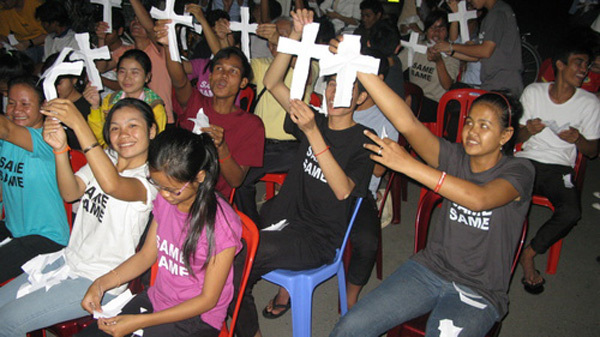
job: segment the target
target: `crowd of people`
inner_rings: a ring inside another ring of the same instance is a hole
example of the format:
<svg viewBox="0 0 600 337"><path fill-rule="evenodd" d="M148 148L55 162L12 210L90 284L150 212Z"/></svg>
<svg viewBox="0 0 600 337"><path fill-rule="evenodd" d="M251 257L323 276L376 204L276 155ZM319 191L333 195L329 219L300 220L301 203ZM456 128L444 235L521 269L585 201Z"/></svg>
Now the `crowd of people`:
<svg viewBox="0 0 600 337"><path fill-rule="evenodd" d="M545 282L533 259L566 236L581 218L580 194L573 179L577 155L596 158L600 136L600 32L585 26L556 46L556 51L540 71L539 82L524 86L522 81L521 40L514 11L504 0L438 1L404 1L399 18L386 11L380 0L294 0L288 15L277 0L175 1L175 11L189 13L202 29L179 31L177 41L171 40L169 20L154 20L149 7L162 7L165 1L123 0L123 9L112 7L110 23L98 16L89 32L94 48L108 48L110 58L95 60L95 69L59 76L53 84L58 98L44 97L49 76L42 76L61 62L75 64L80 47L73 24L73 3L59 0L0 0L0 92L3 102L0 118L0 181L4 217L0 225L0 336L21 336L56 323L96 313L154 265L158 267L154 283L129 301L118 316L100 318L77 335L82 336L125 336L143 328L144 336L217 336L238 297L242 297L236 331L237 336L261 336L253 290L263 275L276 269L305 270L333 262L357 199L363 197L350 236L352 252L347 271L348 312L336 325L330 336L378 336L399 324L431 311L426 330L460 329L460 336L482 336L507 314L512 262L533 194L546 196L556 208L518 258L523 271L522 286L531 294L543 293ZM426 247L403 264L377 288L360 296L372 273L380 241L382 196L379 187L389 171L399 172L443 197L440 216L431 228ZM282 38L301 41L305 26L319 23L316 41L335 54L346 34L360 35L361 53L379 61L377 75L358 71L354 83L337 83L343 76L320 76L319 60L309 62L302 98L290 94L298 57L277 50ZM433 134L429 125L437 122L438 101L456 87L485 90L470 107L461 130L455 130L459 144ZM242 224L234 209L248 215L260 230L260 242L244 293L237 293L246 254L241 236ZM268 173L288 174L276 197L257 205L256 184ZM261 312L269 320L283 316L290 308L290 294L282 287ZM242 51L245 39L230 25L243 19L246 7L257 27L250 39L249 53ZM422 88L424 98L417 114L413 97L405 97L406 82ZM69 158L73 151L82 152L88 163L74 173ZM448 17L464 8L476 13L464 26ZM341 107L334 104L336 93L350 84L350 104ZM75 203L73 224L68 223L63 202ZM183 59L174 61L169 46L179 48ZM100 72L102 85L92 84L91 72ZM409 45L413 35L426 52ZM417 157L398 142L403 137ZM101 6L83 1L101 15Z"/></svg>

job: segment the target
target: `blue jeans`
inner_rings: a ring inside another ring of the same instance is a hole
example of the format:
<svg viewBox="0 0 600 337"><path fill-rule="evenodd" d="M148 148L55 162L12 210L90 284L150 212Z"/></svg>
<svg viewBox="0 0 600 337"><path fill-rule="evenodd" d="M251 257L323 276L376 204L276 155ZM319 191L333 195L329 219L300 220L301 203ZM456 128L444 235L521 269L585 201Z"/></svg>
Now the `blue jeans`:
<svg viewBox="0 0 600 337"><path fill-rule="evenodd" d="M27 332L37 330L54 324L88 315L82 308L80 304L92 281L86 278L67 279L54 286L47 291L43 288L17 299L16 294L21 285L27 282L27 274L22 274L0 289L0 337L25 336ZM55 269L64 263L64 259L59 259L45 268L49 271ZM115 297L105 293L103 304Z"/></svg>
<svg viewBox="0 0 600 337"><path fill-rule="evenodd" d="M330 336L379 336L395 326L427 313L431 312L426 329L426 336L472 336L477 337L484 336L499 318L496 308L484 298L480 298L469 288L444 280L419 263L410 260L399 268L378 287L361 299L336 325ZM461 297L477 302L478 306L486 306L481 309L464 302ZM458 329L463 329L457 334Z"/></svg>

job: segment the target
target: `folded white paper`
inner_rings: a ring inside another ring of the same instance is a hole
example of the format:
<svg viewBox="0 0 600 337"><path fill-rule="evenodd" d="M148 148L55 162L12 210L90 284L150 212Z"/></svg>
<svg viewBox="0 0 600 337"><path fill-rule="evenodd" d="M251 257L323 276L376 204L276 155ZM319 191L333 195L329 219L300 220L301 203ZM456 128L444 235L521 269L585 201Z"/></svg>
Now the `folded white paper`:
<svg viewBox="0 0 600 337"><path fill-rule="evenodd" d="M67 48L62 49L54 64L43 73L40 79L41 81L43 78L43 87L45 98L48 101L58 97L55 85L55 83L58 77L64 75L80 75L83 70L84 64L82 61L70 62L64 62L67 56L73 49L67 47Z"/></svg>
<svg viewBox="0 0 600 337"><path fill-rule="evenodd" d="M9 34L7 37L10 45L12 46L16 46L19 42L16 38L14 34Z"/></svg>
<svg viewBox="0 0 600 337"><path fill-rule="evenodd" d="M94 319L103 318L111 318L116 316L120 313L122 309L133 297L131 292L128 288L127 290L106 304L102 306L102 312L94 311L93 314Z"/></svg>
<svg viewBox="0 0 600 337"><path fill-rule="evenodd" d="M20 298L35 291L43 288L47 291L53 286L68 278L69 276L70 269L66 263L54 270L46 272L44 272L44 268L61 258L64 258L65 249L63 249L52 253L39 255L25 263L21 268L28 276L28 283L23 283L17 292L16 299Z"/></svg>
<svg viewBox="0 0 600 337"><path fill-rule="evenodd" d="M8 237L6 238L1 242L0 243L0 247L1 247L7 244L11 241L12 241L12 238Z"/></svg>
<svg viewBox="0 0 600 337"><path fill-rule="evenodd" d="M561 132L569 129L570 127L570 123L566 122L568 123L559 126L556 121L552 120L547 120L549 121L543 121L543 122L545 125L547 127L553 132L557 135Z"/></svg>
<svg viewBox="0 0 600 337"><path fill-rule="evenodd" d="M288 219L284 219L263 229L260 231L280 231L289 225L289 222L286 220Z"/></svg>
<svg viewBox="0 0 600 337"><path fill-rule="evenodd" d="M194 126L192 132L198 135L202 133L202 128L205 128L210 127L209 119L207 115L203 112L203 108L200 108L197 113L196 118L192 119L193 118L187 118L194 123Z"/></svg>

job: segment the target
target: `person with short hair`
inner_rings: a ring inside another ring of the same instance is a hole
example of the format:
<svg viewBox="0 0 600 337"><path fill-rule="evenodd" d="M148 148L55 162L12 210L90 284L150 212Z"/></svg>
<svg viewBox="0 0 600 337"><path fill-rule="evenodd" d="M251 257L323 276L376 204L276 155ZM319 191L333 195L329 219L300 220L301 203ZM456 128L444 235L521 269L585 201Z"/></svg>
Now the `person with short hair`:
<svg viewBox="0 0 600 337"><path fill-rule="evenodd" d="M71 22L68 12L62 2L55 0L49 0L38 7L35 12L35 18L40 21L41 24L48 34L45 38L44 47L44 54L42 60L43 62L51 55L61 51L65 48L71 48L75 50L79 50L79 46L75 38L75 32L70 28Z"/></svg>

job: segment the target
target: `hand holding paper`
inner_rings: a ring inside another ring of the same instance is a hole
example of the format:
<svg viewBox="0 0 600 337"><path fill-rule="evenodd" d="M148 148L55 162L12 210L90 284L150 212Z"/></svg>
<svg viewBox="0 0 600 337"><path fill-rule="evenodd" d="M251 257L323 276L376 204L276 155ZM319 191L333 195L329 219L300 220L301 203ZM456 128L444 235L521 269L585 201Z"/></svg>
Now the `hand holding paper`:
<svg viewBox="0 0 600 337"><path fill-rule="evenodd" d="M179 15L175 13L174 8L174 0L166 0L165 6L165 10L160 10L155 7L151 7L150 14L154 19L168 19L172 21L167 24L168 30L169 51L171 60L177 62L181 62L178 46L177 34L175 29L175 25L179 24L184 25L190 27L194 27L192 18L191 16Z"/></svg>
<svg viewBox="0 0 600 337"><path fill-rule="evenodd" d="M453 22L458 21L459 23L461 38L461 42L464 43L470 40L470 36L468 26L468 20L477 18L477 10L467 11L466 5L466 1L462 1L458 3L458 12L454 13L448 13L448 21Z"/></svg>
<svg viewBox="0 0 600 337"><path fill-rule="evenodd" d="M128 303L133 296L131 292L128 288L127 290L103 306L101 307L101 311L93 310L93 315L94 319L103 318L109 318L117 316L121 311L124 305Z"/></svg>
<svg viewBox="0 0 600 337"><path fill-rule="evenodd" d="M250 16L248 7L241 7L241 22L230 22L230 29L234 31L241 31L241 42L242 50L248 59L250 59L250 50L249 33L255 33L258 26L256 23L250 25Z"/></svg>
<svg viewBox="0 0 600 337"><path fill-rule="evenodd" d="M103 6L103 21L109 24L108 25L107 33L111 33L112 31L112 8L114 7L121 8L121 0L90 0L90 3L94 3L99 4Z"/></svg>

